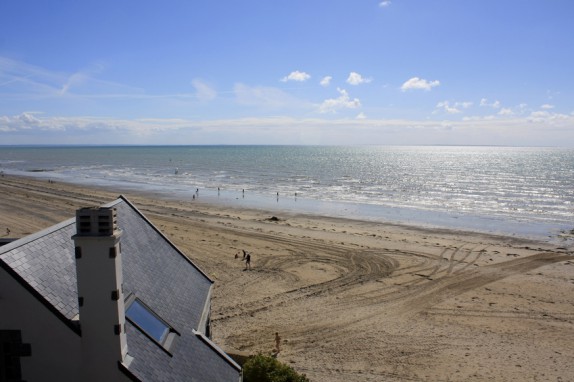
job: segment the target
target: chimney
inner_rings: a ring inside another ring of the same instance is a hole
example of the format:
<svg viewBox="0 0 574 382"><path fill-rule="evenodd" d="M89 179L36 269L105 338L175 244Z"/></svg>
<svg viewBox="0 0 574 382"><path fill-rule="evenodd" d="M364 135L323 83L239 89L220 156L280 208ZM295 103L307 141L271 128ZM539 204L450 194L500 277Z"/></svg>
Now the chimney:
<svg viewBox="0 0 574 382"><path fill-rule="evenodd" d="M79 317L81 330L82 370L85 374L83 381L92 381L115 380L114 376L118 369L118 362L124 362L127 352L127 345L125 329L125 316L120 238L122 233L117 226L116 209L107 207L80 208L76 213L76 225L77 233L72 238L75 243L76 268L79 303Z"/></svg>

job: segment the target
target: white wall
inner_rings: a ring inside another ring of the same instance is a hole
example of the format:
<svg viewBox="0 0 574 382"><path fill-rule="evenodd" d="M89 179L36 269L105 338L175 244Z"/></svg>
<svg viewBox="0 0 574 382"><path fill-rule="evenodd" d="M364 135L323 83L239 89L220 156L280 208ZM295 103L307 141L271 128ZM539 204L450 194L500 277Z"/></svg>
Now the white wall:
<svg viewBox="0 0 574 382"><path fill-rule="evenodd" d="M44 305L33 296L0 267L0 330L20 330L22 335L22 342L31 344L31 357L21 357L22 379L29 382L42 381L57 381L61 382L72 381L81 381L80 375L81 353L81 338L57 317ZM111 373L118 376L112 380L129 380L119 372L117 362L112 365L109 365Z"/></svg>

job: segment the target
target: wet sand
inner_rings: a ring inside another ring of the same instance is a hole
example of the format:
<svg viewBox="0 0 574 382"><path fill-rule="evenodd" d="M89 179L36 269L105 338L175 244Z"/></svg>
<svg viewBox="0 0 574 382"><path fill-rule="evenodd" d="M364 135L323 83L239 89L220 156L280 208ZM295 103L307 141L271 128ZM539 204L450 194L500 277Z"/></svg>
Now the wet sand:
<svg viewBox="0 0 574 382"><path fill-rule="evenodd" d="M428 229L362 221L231 208L197 201L166 200L154 195L125 192L125 196L216 282L212 302L213 340L229 352L242 354L269 353L275 348L274 332L279 332L282 341L279 359L306 374L313 381L475 381L574 380L574 250L571 246L452 230ZM5 175L0 180L0 238L25 236L74 216L76 208L107 203L121 194L118 190L91 189L60 183ZM234 255L243 249L252 254L252 270L244 270L245 264Z"/></svg>

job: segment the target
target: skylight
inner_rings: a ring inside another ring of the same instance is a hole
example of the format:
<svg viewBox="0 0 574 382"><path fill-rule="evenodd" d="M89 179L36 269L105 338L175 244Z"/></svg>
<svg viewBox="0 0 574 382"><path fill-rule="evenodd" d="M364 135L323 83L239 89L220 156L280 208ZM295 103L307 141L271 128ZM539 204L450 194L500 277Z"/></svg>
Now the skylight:
<svg viewBox="0 0 574 382"><path fill-rule="evenodd" d="M148 335L161 344L163 344L170 331L170 327L137 298L136 297L126 311L126 317Z"/></svg>

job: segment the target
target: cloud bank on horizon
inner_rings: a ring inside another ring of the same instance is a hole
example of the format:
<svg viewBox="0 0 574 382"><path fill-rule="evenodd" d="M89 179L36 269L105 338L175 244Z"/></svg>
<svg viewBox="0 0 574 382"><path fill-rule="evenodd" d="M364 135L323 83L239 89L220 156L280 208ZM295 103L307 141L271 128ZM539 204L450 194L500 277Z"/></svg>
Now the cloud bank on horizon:
<svg viewBox="0 0 574 382"><path fill-rule="evenodd" d="M535 145L574 146L574 79L570 70L574 49L570 49L574 26L567 17L574 11L574 3L565 0L548 3L534 2L527 7L520 0L469 2L442 0L435 3L400 0L353 2L348 1L271 3L257 1L162 5L147 1L136 7L104 1L98 8L68 0L52 4L28 1L0 3L0 144L382 144Z"/></svg>

